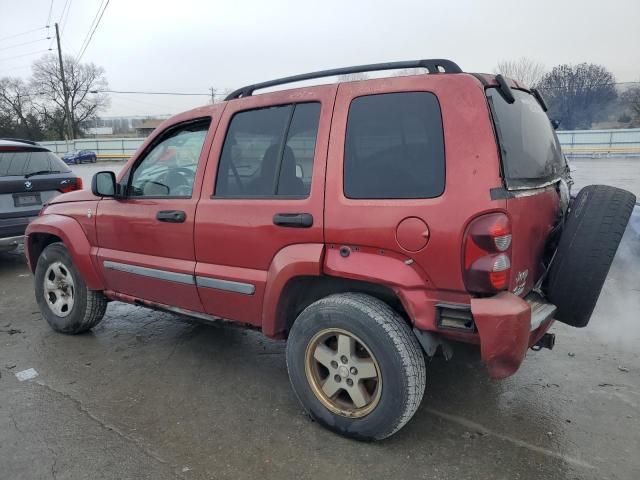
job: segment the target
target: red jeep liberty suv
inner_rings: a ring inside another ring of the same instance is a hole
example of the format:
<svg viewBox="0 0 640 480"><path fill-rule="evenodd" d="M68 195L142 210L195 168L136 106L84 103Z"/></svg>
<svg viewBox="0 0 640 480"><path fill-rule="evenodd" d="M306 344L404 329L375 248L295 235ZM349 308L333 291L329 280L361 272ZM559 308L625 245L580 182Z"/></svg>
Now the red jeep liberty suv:
<svg viewBox="0 0 640 480"><path fill-rule="evenodd" d="M541 95L518 82L493 75L465 73L449 60L420 60L342 68L289 77L244 87L229 95L225 102L202 107L171 117L153 132L120 173L98 172L90 190L68 193L51 200L28 228L25 245L41 313L53 329L70 335L86 331L102 320L108 301L121 301L207 320L223 318L258 328L268 337L287 339L286 358L292 386L304 408L323 425L342 434L361 439L382 439L398 431L418 409L425 387L425 357L439 352L449 357L454 342L476 343L492 378L504 378L518 370L528 348L553 347L553 335L546 333L554 319L580 328L587 325L635 202L633 194L608 186L588 186L571 199L568 169ZM429 73L305 87L254 95L254 90L342 74L423 67Z"/></svg>

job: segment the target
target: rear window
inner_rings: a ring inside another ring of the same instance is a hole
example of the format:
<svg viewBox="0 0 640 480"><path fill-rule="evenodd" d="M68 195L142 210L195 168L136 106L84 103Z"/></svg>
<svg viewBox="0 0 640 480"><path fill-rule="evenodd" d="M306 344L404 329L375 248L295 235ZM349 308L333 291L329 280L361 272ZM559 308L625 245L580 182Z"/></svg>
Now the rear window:
<svg viewBox="0 0 640 480"><path fill-rule="evenodd" d="M500 147L504 179L507 187L515 189L537 187L558 179L567 169L558 139L547 115L542 109L537 101L531 94L518 90L512 90L516 101L512 104L508 104L497 88L489 88L487 94Z"/></svg>
<svg viewBox="0 0 640 480"><path fill-rule="evenodd" d="M0 151L0 177L7 176L23 176L31 173L40 172L69 172L71 171L66 164L51 152L39 150L21 150L17 151Z"/></svg>
<svg viewBox="0 0 640 480"><path fill-rule="evenodd" d="M433 94L425 92L407 92L364 96L353 99L349 110L345 146L344 169L344 192L346 197L357 199L393 199L437 197L443 193L445 180L445 164L442 121L438 101Z"/></svg>

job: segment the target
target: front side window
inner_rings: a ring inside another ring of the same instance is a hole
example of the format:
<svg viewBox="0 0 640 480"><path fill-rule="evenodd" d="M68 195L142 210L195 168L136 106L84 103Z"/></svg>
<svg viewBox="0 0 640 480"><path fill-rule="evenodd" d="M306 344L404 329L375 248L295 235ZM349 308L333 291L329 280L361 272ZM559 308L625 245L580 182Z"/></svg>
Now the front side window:
<svg viewBox="0 0 640 480"><path fill-rule="evenodd" d="M272 197L307 197L310 191L313 162L320 111L320 103L314 102L300 104L279 106L241 112L234 115L229 126L221 154L215 191L215 197L257 198Z"/></svg>
<svg viewBox="0 0 640 480"><path fill-rule="evenodd" d="M357 199L383 199L432 198L443 194L445 179L445 164L442 121L439 105L435 95L425 92L409 92L365 96L354 99L349 108L344 157L344 192L346 197Z"/></svg>
<svg viewBox="0 0 640 480"><path fill-rule="evenodd" d="M128 197L182 197L189 198L192 194L195 175L199 159L210 123L208 119L173 128L164 135L160 139L134 168L132 172L128 190Z"/></svg>

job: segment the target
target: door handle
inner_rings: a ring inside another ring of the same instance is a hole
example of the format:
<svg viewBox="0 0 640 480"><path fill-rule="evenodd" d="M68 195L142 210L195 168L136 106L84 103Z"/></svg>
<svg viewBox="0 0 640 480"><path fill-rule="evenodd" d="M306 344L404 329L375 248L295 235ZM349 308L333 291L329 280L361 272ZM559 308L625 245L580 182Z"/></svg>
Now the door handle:
<svg viewBox="0 0 640 480"><path fill-rule="evenodd" d="M186 214L184 211L176 210L165 210L157 212L156 219L159 221L171 223L184 223L186 219Z"/></svg>
<svg viewBox="0 0 640 480"><path fill-rule="evenodd" d="M313 216L308 213L278 213L274 215L273 220L274 225L285 227L298 228L310 228L313 224Z"/></svg>

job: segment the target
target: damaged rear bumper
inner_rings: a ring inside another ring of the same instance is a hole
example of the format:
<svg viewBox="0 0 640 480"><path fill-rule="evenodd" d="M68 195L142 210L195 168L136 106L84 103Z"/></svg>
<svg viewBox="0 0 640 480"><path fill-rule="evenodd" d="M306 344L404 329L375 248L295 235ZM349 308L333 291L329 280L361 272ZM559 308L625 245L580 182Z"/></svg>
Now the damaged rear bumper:
<svg viewBox="0 0 640 480"><path fill-rule="evenodd" d="M480 338L481 358L487 366L491 378L497 379L506 378L517 371L525 357L527 349L536 344L552 324L556 307L546 301L539 295L533 292L524 299L509 292L504 292L489 298L471 299L471 312Z"/></svg>

